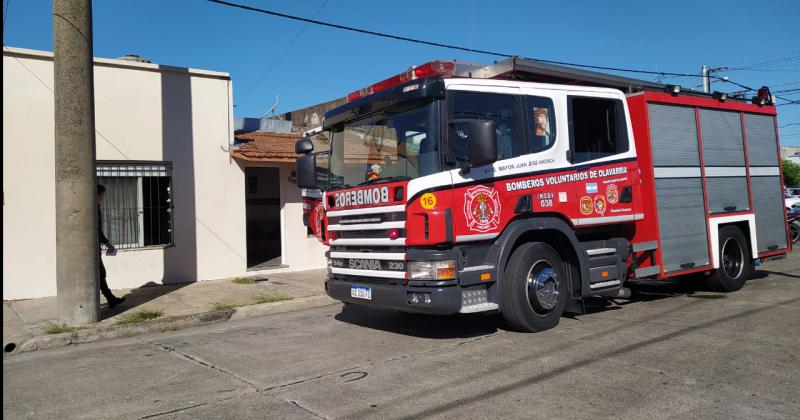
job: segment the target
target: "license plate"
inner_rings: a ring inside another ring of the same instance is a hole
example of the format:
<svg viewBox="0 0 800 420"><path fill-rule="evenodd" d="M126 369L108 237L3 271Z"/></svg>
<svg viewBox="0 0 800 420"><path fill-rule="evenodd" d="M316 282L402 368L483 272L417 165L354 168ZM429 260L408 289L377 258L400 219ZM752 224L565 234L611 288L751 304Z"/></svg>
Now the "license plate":
<svg viewBox="0 0 800 420"><path fill-rule="evenodd" d="M351 297L360 299L371 300L372 295L371 294L371 288L363 286L351 286Z"/></svg>

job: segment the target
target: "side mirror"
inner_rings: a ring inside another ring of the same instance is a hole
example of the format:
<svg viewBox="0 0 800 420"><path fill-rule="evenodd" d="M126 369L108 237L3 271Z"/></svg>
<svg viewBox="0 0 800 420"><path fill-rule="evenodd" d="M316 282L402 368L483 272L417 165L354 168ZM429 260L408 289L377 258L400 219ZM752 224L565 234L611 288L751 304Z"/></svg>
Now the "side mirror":
<svg viewBox="0 0 800 420"><path fill-rule="evenodd" d="M450 121L460 141L464 141L467 146L467 153L469 160L469 166L474 167L481 166L493 163L496 159L497 155L497 142L496 125L493 120L464 119L460 120Z"/></svg>
<svg viewBox="0 0 800 420"><path fill-rule="evenodd" d="M316 173L316 155L312 154L305 154L297 158L296 163L296 169L297 183L299 188L314 189L318 188Z"/></svg>
<svg viewBox="0 0 800 420"><path fill-rule="evenodd" d="M314 146L311 140L307 137L297 141L295 145L295 154L307 154L313 151Z"/></svg>

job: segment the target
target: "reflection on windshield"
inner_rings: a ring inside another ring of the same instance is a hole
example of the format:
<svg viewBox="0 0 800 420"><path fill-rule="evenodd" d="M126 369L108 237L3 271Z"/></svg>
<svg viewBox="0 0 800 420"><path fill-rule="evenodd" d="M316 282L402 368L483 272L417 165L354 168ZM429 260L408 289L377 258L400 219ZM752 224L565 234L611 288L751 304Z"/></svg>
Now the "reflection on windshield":
<svg viewBox="0 0 800 420"><path fill-rule="evenodd" d="M381 113L334 128L331 146L329 180L330 187L345 187L396 180L410 179L434 173L439 170L438 146L437 102L431 102L421 106L417 103L414 107L396 109Z"/></svg>

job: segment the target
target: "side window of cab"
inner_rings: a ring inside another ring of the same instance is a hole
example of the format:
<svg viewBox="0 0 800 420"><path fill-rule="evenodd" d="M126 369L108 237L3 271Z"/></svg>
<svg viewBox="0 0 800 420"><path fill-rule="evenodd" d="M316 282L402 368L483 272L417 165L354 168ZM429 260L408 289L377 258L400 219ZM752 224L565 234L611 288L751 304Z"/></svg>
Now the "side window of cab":
<svg viewBox="0 0 800 420"><path fill-rule="evenodd" d="M517 112L518 97L514 95L478 92L454 91L448 94L450 98L449 109L449 118L453 120L474 119L494 121L497 137L497 160L507 159L527 153L527 149L522 138L518 124ZM457 166L461 166L468 161L466 139L451 129L449 135L451 150Z"/></svg>
<svg viewBox="0 0 800 420"><path fill-rule="evenodd" d="M617 99L577 96L568 96L568 106L570 133L570 149L573 163L579 163L607 157L627 152L629 147L626 118L622 101Z"/></svg>
<svg viewBox="0 0 800 420"><path fill-rule="evenodd" d="M529 145L530 153L535 153L543 151L550 148L555 143L556 137L556 124L554 108L552 100L548 98L533 96L527 96L525 99L525 110L528 123L529 141Z"/></svg>

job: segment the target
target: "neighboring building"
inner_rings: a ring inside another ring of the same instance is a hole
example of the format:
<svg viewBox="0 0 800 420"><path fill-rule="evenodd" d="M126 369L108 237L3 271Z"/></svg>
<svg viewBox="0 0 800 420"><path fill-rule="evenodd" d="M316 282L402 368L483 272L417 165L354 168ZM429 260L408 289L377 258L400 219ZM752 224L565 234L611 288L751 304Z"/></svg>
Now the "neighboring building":
<svg viewBox="0 0 800 420"><path fill-rule="evenodd" d="M324 118L324 114L329 111L342 105L347 103L347 98L340 98L323 103L277 115L274 119L281 120L290 121L292 126L292 131L301 133L315 128L321 125Z"/></svg>
<svg viewBox="0 0 800 420"><path fill-rule="evenodd" d="M290 154L280 154L280 160L266 155L254 160L239 157L234 146L231 80L227 73L158 65L139 60L97 59L94 64L97 165L98 182L108 187L103 208L104 232L120 248L116 256L103 256L111 288L133 288L149 283L179 283L244 275L249 268L275 267L290 270L324 267L324 248L313 237L309 238L302 223L302 205L297 187L292 182L293 140ZM31 298L56 295L53 75L52 53L4 47L3 60L3 299Z"/></svg>
<svg viewBox="0 0 800 420"><path fill-rule="evenodd" d="M781 156L783 160L787 160L800 165L800 147L796 146L781 146Z"/></svg>

